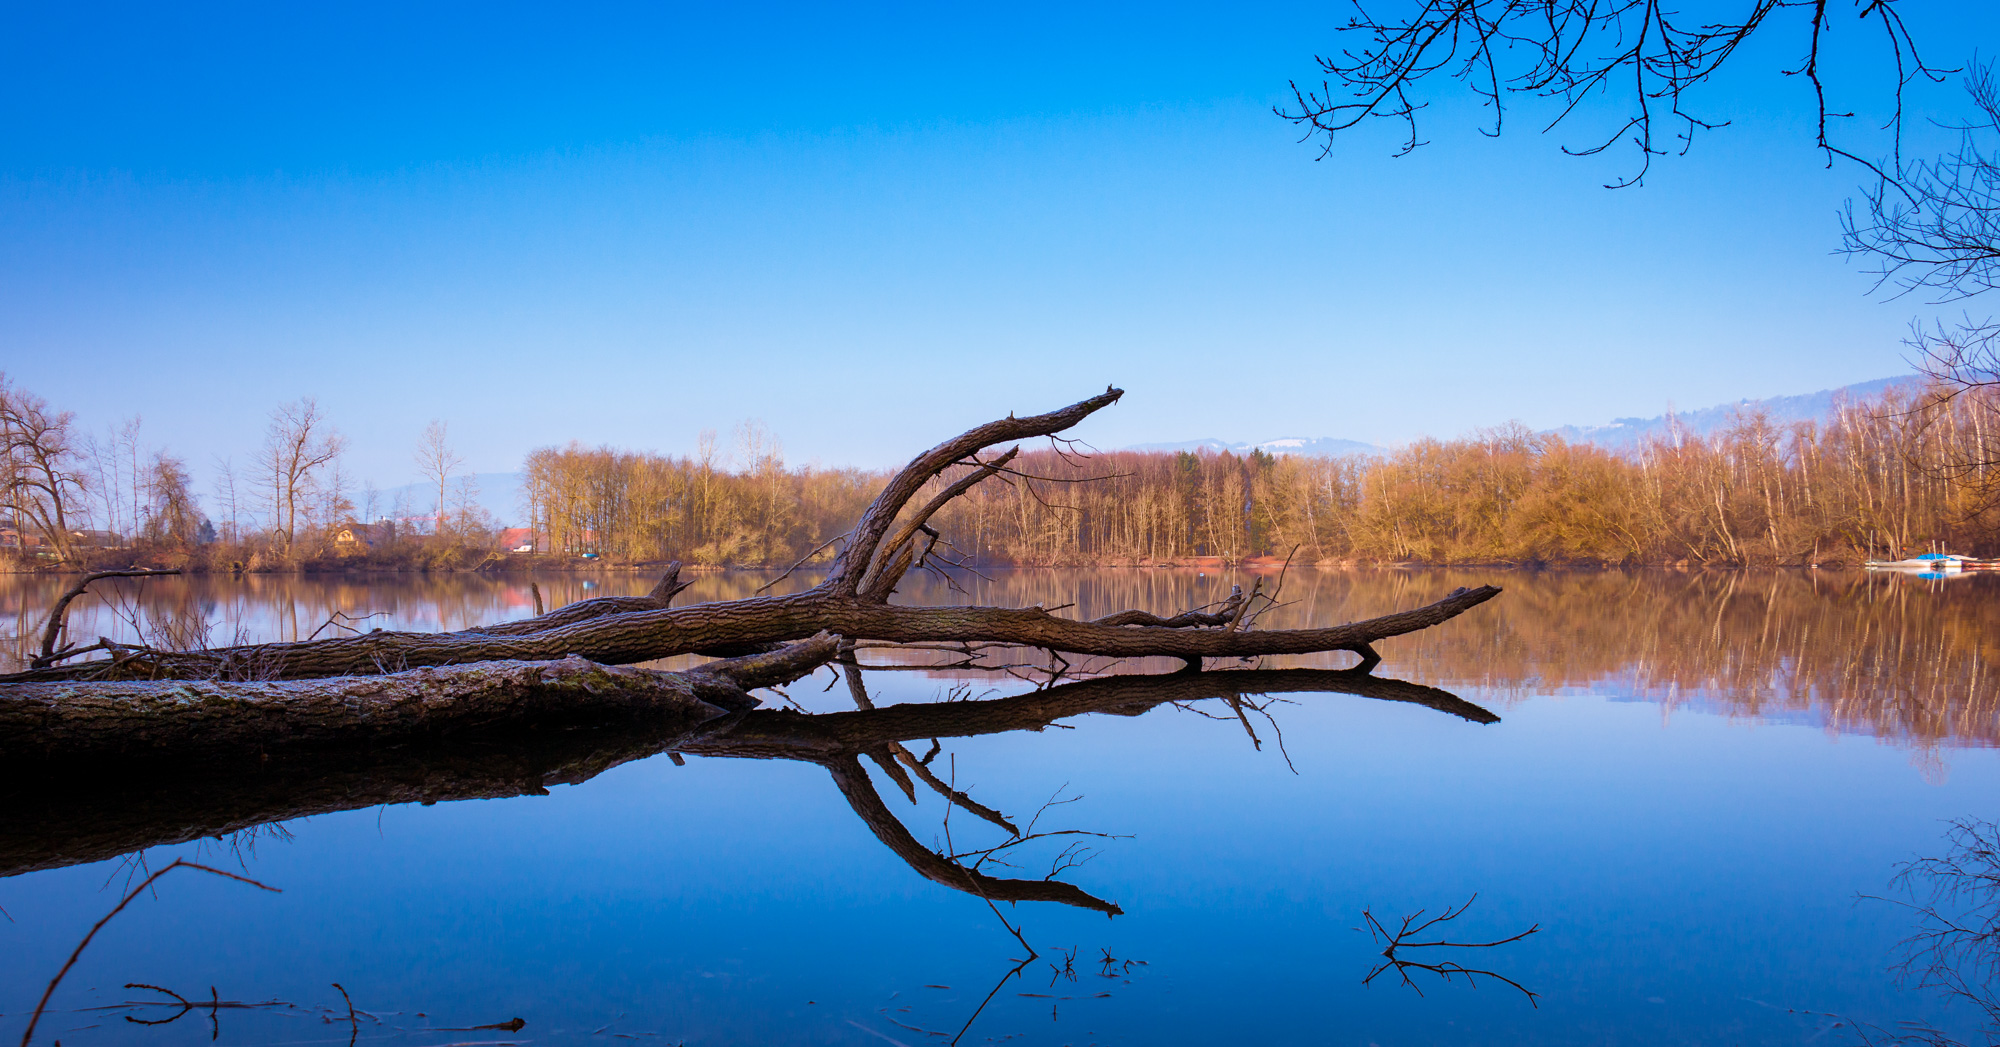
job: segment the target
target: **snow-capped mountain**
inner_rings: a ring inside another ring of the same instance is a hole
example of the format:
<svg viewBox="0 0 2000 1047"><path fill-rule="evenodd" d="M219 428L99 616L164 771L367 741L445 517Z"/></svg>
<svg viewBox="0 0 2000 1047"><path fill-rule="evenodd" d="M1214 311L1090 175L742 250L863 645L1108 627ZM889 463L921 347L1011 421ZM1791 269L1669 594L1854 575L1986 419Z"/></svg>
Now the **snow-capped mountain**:
<svg viewBox="0 0 2000 1047"><path fill-rule="evenodd" d="M1738 413L1763 412L1772 422L1781 425L1802 421L1826 422L1838 401L1871 399L1892 388L1919 388L1924 379L1912 375L1879 379L1811 393L1738 402L1673 413L1673 422L1685 433L1702 437L1729 424ZM1650 438L1668 435L1668 414L1645 418L1619 418L1600 426L1563 426L1549 431L1572 442L1595 444L1612 450L1632 446Z"/></svg>

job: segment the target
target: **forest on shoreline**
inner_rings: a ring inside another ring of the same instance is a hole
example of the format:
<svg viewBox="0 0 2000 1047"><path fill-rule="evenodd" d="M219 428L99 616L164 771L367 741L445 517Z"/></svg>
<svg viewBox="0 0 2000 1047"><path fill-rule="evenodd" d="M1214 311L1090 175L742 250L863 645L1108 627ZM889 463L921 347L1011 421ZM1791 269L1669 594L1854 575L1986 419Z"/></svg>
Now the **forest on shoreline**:
<svg viewBox="0 0 2000 1047"><path fill-rule="evenodd" d="M1100 566L1289 560L1300 563L1767 566L1853 563L1941 546L1978 555L2000 551L2000 515L1994 503L1994 392L1891 392L1840 405L1828 423L1779 425L1754 412L1707 436L1678 432L1620 453L1511 425L1453 440L1425 440L1379 455L1327 458L1224 453L1086 452L1069 443L1025 451L1004 472L948 504L933 521L951 555L981 565ZM727 472L708 460L573 447L537 450L527 462L524 508L555 550L591 551L615 560L683 559L691 563L782 566L832 547L885 475L849 470L786 469L774 448ZM940 488L971 469L967 466L939 478Z"/></svg>
<svg viewBox="0 0 2000 1047"><path fill-rule="evenodd" d="M935 519L938 558L985 566L1135 566L1244 563L1769 566L1840 565L1940 548L1981 556L2000 553L1994 389L1898 391L1839 404L1826 423L1779 424L1753 412L1708 435L1677 430L1619 452L1511 425L1450 440L1425 439L1385 453L1332 458L1221 453L1093 451L1068 442L1024 450L998 475L951 502ZM787 466L780 446L760 426L744 426L727 453L706 433L696 455L676 456L574 444L534 450L524 463L520 528L500 529L468 492L439 425L425 435L436 504L396 520L382 519L371 488L361 506L340 470L341 439L309 400L279 410L256 464L226 478L209 515L174 456L76 438L68 416L0 382L10 479L0 521L16 538L3 555L15 570L143 565L199 571L540 569L684 562L692 566L769 568L828 559L889 472ZM34 537L59 522L74 539L63 549ZM968 463L934 481L941 488L971 469Z"/></svg>

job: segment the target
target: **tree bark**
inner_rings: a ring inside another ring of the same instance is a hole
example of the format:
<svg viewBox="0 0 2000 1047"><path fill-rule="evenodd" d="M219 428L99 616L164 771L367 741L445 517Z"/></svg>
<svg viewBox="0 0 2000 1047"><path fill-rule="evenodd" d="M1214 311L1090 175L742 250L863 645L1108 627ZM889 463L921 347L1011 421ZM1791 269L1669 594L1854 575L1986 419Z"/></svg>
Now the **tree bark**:
<svg viewBox="0 0 2000 1047"><path fill-rule="evenodd" d="M1423 607L1337 627L1304 630L1238 631L1156 625L1113 625L1058 617L1038 608L896 606L812 590L800 594L610 614L518 636L472 631L442 634L375 632L356 636L185 653L135 652L118 664L103 661L11 674L0 683L103 678L178 679L225 678L304 679L498 660L550 660L576 656L607 664L626 664L747 644L781 643L828 630L850 639L898 642L989 642L1108 657L1238 657L1348 650L1364 654L1377 641L1441 624L1501 593L1496 586L1462 590ZM1125 611L1105 620L1137 621L1147 612Z"/></svg>
<svg viewBox="0 0 2000 1047"><path fill-rule="evenodd" d="M29 683L0 689L0 759L37 763L87 758L180 756L215 751L265 752L315 746L393 743L464 732L602 723L637 717L677 716L689 725L759 703L747 690L791 681L835 656L839 641L824 635L775 653L712 663L683 673L603 665L575 657L546 661L498 661L370 676L288 681L193 680Z"/></svg>

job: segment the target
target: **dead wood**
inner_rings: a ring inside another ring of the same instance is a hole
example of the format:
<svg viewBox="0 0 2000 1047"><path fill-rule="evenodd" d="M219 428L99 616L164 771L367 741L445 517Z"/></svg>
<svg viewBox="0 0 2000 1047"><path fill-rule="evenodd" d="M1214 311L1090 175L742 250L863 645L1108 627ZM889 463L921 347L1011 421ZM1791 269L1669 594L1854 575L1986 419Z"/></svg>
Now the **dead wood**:
<svg viewBox="0 0 2000 1047"><path fill-rule="evenodd" d="M573 657L547 661L488 662L372 676L290 681L193 680L28 683L0 689L0 760L40 763L89 757L183 755L226 750L265 752L301 747L397 741L449 733L601 722L621 717L675 715L691 724L759 703L747 691L793 680L835 656L838 640L824 635L773 653L711 663L690 671L668 672L604 665Z"/></svg>
<svg viewBox="0 0 2000 1047"><path fill-rule="evenodd" d="M584 601L521 621L450 633L385 632L181 652L117 645L109 659L38 665L0 679L0 753L51 757L70 752L135 752L202 739L213 747L321 744L367 737L391 738L670 708L698 717L707 709L748 707L747 690L804 674L854 643L1013 645L1067 655L1119 658L1174 657L1197 669L1204 659L1353 651L1372 667L1378 641L1440 624L1499 594L1495 586L1462 589L1426 606L1328 629L1259 630L1250 611L1261 593L1169 617L1132 609L1085 622L1039 608L899 606L888 602L908 569L929 566L942 538L929 522L949 501L1007 469L1018 448L981 458L994 444L1056 435L1123 396L1113 388L1056 412L987 423L926 451L895 475L859 518L824 580L804 592L678 607L669 604L684 586L675 563L649 595ZM614 668L691 652L730 658L683 674ZM869 752L906 791L914 789L892 748ZM941 484L927 501L911 506L935 481Z"/></svg>
<svg viewBox="0 0 2000 1047"><path fill-rule="evenodd" d="M273 748L481 728L523 719L672 708L700 719L726 711L704 702L685 677L578 660L490 662L372 676L290 681L137 681L16 684L0 695L0 751L5 759L44 759L82 755L141 754L164 747L179 749Z"/></svg>
<svg viewBox="0 0 2000 1047"><path fill-rule="evenodd" d="M503 660L547 661L574 655L607 664L630 664L674 655L793 641L826 630L852 640L907 642L993 642L1105 657L1177 657L1186 659L1351 651L1367 656L1373 642L1438 625L1501 593L1496 586L1462 590L1424 607L1325 629L1248 631L1202 628L1215 616L1183 614L1159 624L1110 625L1064 618L1036 608L898 606L827 595L816 589L800 594L614 614L518 636L381 632L295 643L278 643L191 653L135 652L117 664L98 661L13 674L0 683L95 679L94 672L157 679L197 679L229 675L236 666L256 666L261 675L290 679L366 674L402 668ZM1145 612L1125 611L1109 619L1145 622Z"/></svg>
<svg viewBox="0 0 2000 1047"><path fill-rule="evenodd" d="M691 754L814 760L850 752L861 752L891 743L983 735L1015 730L1039 730L1065 718L1090 713L1136 716L1165 704L1293 693L1350 694L1374 700L1421 705L1478 724L1498 723L1499 717L1442 689L1374 676L1354 670L1249 669L1111 676L1063 684L1008 698L896 705L850 712L807 714L786 710L763 710L700 727L676 743L676 750Z"/></svg>

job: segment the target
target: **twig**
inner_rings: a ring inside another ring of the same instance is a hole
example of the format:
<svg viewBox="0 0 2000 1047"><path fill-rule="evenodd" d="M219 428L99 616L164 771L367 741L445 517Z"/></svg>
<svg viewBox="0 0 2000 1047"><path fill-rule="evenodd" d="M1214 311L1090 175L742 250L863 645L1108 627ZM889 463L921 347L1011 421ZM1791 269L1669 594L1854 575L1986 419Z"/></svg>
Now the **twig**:
<svg viewBox="0 0 2000 1047"><path fill-rule="evenodd" d="M799 567L834 543L848 537L852 532L845 532L828 539L802 557L777 577L764 585L753 591L753 595L761 594L785 579Z"/></svg>
<svg viewBox="0 0 2000 1047"><path fill-rule="evenodd" d="M955 804L1016 836L1021 832L1000 812L977 802L964 792L957 790L936 776L927 766L927 760L920 760L899 742L892 742L889 747L891 752L928 786L949 802Z"/></svg>
<svg viewBox="0 0 2000 1047"><path fill-rule="evenodd" d="M1273 589L1273 593L1266 597L1267 605L1250 616L1249 626L1254 627L1259 617L1283 605L1279 600L1291 564L1300 546L1295 544L1288 554Z"/></svg>
<svg viewBox="0 0 2000 1047"><path fill-rule="evenodd" d="M185 867L238 881L275 893L283 893L279 889L250 878L182 859L177 860L152 874L126 894L117 905L90 929L49 984L38 1003L20 1041L21 1047L29 1047L35 1029L55 990L99 931L113 918L158 879L177 868Z"/></svg>
<svg viewBox="0 0 2000 1047"><path fill-rule="evenodd" d="M324 623L313 631L307 638L307 642L314 640L328 627L337 625L341 628L345 628L358 634L359 630L347 623L364 621L374 617L390 615L388 611L372 612L359 616L351 616L342 611L335 610Z"/></svg>
<svg viewBox="0 0 2000 1047"><path fill-rule="evenodd" d="M350 1041L350 1047L354 1044L358 1036L358 1019L351 998L348 993L340 983L331 983L342 995L348 1010L348 1020L351 1028Z"/></svg>

